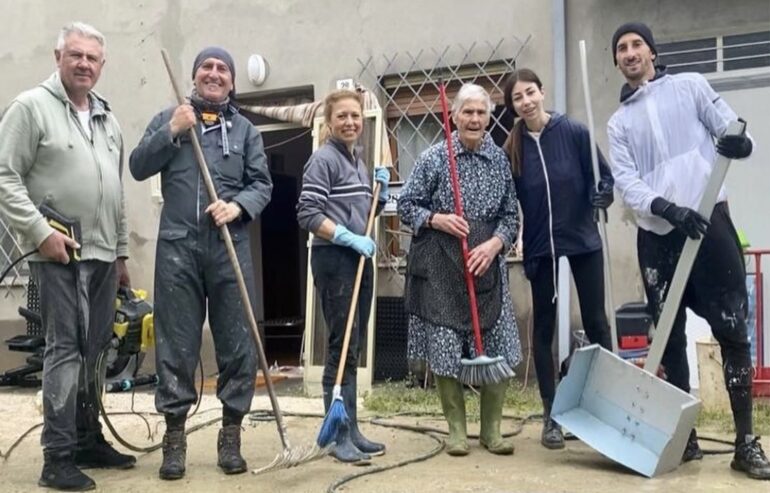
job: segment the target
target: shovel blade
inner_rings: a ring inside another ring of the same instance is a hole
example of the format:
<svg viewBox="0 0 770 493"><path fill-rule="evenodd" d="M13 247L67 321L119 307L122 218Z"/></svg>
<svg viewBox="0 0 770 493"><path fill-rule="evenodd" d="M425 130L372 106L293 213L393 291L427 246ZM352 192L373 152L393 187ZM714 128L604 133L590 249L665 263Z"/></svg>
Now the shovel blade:
<svg viewBox="0 0 770 493"><path fill-rule="evenodd" d="M577 350L573 355L567 376L559 383L552 409L552 418L588 445L607 457L647 477L653 477L673 470L680 464L690 431L693 427L701 406L700 400L595 344Z"/></svg>

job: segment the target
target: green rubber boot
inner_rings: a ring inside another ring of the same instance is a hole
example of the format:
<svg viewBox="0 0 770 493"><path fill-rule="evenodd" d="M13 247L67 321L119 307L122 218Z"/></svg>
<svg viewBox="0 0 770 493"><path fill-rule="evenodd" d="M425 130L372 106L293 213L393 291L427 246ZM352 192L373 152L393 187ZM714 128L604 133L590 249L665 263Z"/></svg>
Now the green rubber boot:
<svg viewBox="0 0 770 493"><path fill-rule="evenodd" d="M480 440L481 445L487 449L491 453L499 455L509 455L514 453L514 445L509 441L503 439L500 431L504 398L508 385L508 380L495 384L486 385L481 387L481 407Z"/></svg>
<svg viewBox="0 0 770 493"><path fill-rule="evenodd" d="M449 435L445 442L445 450L448 455L453 456L463 456L468 455L470 450L467 440L467 435L465 405L462 385L457 379L437 376L435 378L437 388L441 401L443 413L447 421L449 430Z"/></svg>

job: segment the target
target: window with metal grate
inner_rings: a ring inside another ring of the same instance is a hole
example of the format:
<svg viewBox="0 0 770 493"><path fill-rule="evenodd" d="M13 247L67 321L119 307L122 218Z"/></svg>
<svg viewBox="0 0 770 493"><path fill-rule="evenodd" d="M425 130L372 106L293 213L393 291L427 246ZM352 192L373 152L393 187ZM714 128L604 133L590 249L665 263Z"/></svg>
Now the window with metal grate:
<svg viewBox="0 0 770 493"><path fill-rule="evenodd" d="M667 66L670 73L690 72L707 73L716 73L734 70L770 67L770 31L759 31L750 33L718 36L708 38L692 39L658 44L659 63Z"/></svg>

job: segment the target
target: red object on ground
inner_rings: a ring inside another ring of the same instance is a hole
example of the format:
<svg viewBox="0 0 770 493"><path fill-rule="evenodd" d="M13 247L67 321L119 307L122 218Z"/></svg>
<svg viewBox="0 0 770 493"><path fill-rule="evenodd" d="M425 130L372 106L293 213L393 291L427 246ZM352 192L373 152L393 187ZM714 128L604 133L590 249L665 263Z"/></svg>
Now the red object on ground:
<svg viewBox="0 0 770 493"><path fill-rule="evenodd" d="M763 283L761 261L763 255L770 254L770 249L760 249L748 248L744 250L745 255L753 256L755 269L754 275L755 291L755 342L757 358L754 370L752 393L754 397L770 397L770 367L765 366L764 355L764 339L763 335L764 325L763 296Z"/></svg>
<svg viewBox="0 0 770 493"><path fill-rule="evenodd" d="M622 336L620 339L619 348L625 350L634 349L638 349L647 348L649 344L648 339L646 335L638 335L636 336Z"/></svg>
<svg viewBox="0 0 770 493"><path fill-rule="evenodd" d="M752 393L754 397L770 397L770 367L756 367L753 379Z"/></svg>

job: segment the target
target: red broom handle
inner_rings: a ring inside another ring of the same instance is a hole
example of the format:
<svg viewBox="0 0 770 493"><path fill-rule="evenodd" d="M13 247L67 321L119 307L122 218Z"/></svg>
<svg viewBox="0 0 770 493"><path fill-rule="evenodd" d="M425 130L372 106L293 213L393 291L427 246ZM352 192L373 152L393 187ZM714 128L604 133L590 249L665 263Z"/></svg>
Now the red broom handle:
<svg viewBox="0 0 770 493"><path fill-rule="evenodd" d="M451 181L455 207L455 214L460 217L463 217L463 207L455 156L452 142L445 86L443 82L439 84L439 91L443 117L444 129L447 145ZM472 326L474 334L475 347L477 356L483 354L483 350L474 279L468 265L469 261L469 253L467 239L466 237L460 239L463 261L465 282L469 296Z"/></svg>

